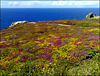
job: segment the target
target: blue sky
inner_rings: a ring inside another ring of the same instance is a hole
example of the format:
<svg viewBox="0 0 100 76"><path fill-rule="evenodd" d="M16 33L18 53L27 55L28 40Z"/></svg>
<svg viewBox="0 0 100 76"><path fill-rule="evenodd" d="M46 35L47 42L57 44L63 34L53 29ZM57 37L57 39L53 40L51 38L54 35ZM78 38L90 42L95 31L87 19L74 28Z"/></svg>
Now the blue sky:
<svg viewBox="0 0 100 76"><path fill-rule="evenodd" d="M86 1L82 0L81 1L71 0L73 1L64 0L66 1L59 0L61 1L38 1L40 0L36 1L6 1L2 0L1 3L1 8L99 8L99 1L95 0L97 1L91 1L93 0L89 1L90 0Z"/></svg>

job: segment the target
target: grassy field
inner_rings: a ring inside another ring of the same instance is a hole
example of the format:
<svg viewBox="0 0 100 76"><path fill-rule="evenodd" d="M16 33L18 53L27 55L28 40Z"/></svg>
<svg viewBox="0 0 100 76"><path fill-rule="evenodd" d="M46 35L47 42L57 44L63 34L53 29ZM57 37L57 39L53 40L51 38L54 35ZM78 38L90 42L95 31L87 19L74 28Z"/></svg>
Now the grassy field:
<svg viewBox="0 0 100 76"><path fill-rule="evenodd" d="M0 64L0 68L1 76L100 76L100 52L99 45L100 39L99 35L100 19L92 19L88 20L84 19L71 19L67 20L47 21L39 21L34 24L29 22L16 25L16 26L4 29L1 31L0 32L1 39L0 44L0 59L1 57Z"/></svg>

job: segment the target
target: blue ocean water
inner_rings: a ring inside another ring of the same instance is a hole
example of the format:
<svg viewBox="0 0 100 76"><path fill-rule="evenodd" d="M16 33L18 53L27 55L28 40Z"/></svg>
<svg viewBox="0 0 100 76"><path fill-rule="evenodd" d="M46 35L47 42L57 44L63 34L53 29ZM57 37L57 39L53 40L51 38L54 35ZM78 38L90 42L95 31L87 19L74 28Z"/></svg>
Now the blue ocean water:
<svg viewBox="0 0 100 76"><path fill-rule="evenodd" d="M54 20L59 20L74 19L85 19L86 15L90 13L90 12L94 12L93 13L100 16L99 9L100 8L1 8L1 21L0 19L1 23L1 30L5 28L10 26L12 22L21 21L26 20L24 21L34 22L39 21Z"/></svg>

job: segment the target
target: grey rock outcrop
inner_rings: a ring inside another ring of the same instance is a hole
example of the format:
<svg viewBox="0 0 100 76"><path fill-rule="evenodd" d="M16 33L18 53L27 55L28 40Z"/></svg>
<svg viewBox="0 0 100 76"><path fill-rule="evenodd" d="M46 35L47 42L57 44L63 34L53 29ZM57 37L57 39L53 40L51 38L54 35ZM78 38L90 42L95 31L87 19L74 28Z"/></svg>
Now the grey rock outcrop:
<svg viewBox="0 0 100 76"><path fill-rule="evenodd" d="M14 22L8 27L13 27L18 24L25 23L29 22L27 21L16 21L18 22Z"/></svg>
<svg viewBox="0 0 100 76"><path fill-rule="evenodd" d="M86 19L99 19L100 17L100 16L93 15L92 11L91 13L89 13L86 17Z"/></svg>
<svg viewBox="0 0 100 76"><path fill-rule="evenodd" d="M89 13L86 17L86 19L88 19L94 17L93 13Z"/></svg>

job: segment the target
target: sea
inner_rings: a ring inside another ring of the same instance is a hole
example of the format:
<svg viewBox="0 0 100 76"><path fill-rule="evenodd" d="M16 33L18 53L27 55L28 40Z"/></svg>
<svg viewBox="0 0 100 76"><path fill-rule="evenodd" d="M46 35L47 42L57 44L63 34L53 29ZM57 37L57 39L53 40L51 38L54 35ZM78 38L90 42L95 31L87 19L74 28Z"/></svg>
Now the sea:
<svg viewBox="0 0 100 76"><path fill-rule="evenodd" d="M10 26L13 22L22 21L36 22L39 21L46 21L51 20L49 21L59 20L74 19L85 19L87 14L89 14L91 12L95 15L96 15L100 16L100 11L99 13L100 9L99 11L100 8L1 8L0 15L1 13L0 17L1 16L0 20L0 24L1 28L0 30L6 29L5 28Z"/></svg>

